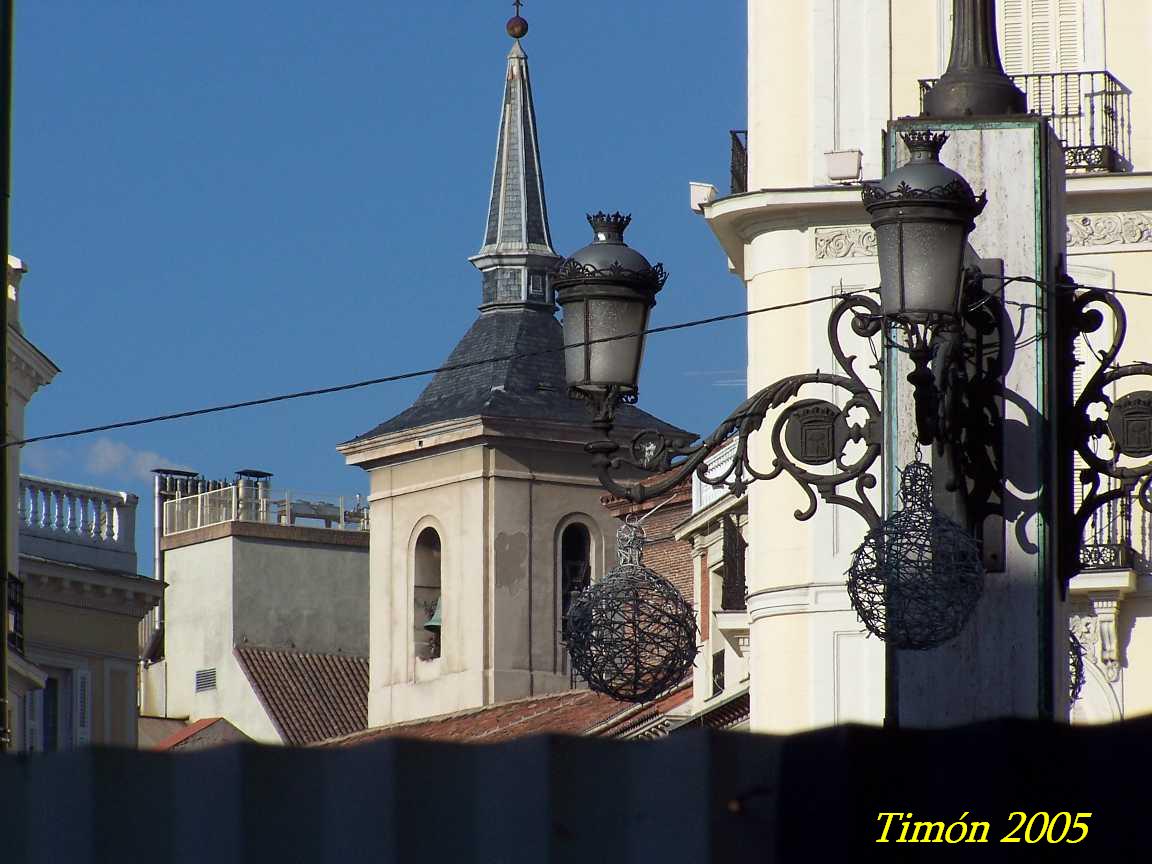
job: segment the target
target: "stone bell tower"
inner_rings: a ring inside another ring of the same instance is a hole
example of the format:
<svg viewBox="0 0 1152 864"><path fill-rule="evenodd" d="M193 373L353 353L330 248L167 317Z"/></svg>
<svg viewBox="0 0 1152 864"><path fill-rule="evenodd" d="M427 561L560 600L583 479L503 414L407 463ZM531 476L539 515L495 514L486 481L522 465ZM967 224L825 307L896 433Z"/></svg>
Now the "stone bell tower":
<svg viewBox="0 0 1152 864"><path fill-rule="evenodd" d="M561 329L556 316L550 275L562 258L552 248L528 60L520 40L528 30L519 15L507 24L514 41L507 58L494 172L482 247L470 260L483 275L479 315L412 407L337 448L350 463L370 472L371 486L369 724L379 725L436 715L572 687L561 630L569 597L613 564L616 522L599 502L603 494L583 445L593 437L586 408L568 397L563 367ZM619 414L626 435L647 427L687 435L628 405Z"/></svg>

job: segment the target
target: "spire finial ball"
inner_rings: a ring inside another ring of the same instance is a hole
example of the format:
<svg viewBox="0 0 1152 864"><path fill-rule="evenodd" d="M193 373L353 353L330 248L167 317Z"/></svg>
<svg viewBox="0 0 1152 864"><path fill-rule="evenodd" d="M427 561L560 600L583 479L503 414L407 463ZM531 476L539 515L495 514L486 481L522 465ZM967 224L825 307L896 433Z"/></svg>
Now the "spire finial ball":
<svg viewBox="0 0 1152 864"><path fill-rule="evenodd" d="M509 36L515 39L519 39L526 35L528 31L528 22L517 14L508 20L506 27Z"/></svg>

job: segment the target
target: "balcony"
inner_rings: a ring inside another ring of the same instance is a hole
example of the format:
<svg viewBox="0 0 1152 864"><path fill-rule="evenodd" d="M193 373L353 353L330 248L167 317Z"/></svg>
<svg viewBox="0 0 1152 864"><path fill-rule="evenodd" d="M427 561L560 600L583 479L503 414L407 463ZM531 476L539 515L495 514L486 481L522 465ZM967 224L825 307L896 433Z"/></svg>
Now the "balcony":
<svg viewBox="0 0 1152 864"><path fill-rule="evenodd" d="M1105 70L1077 72L1033 74L1011 76L1015 84L1026 94L1029 110L1048 119L1063 144L1068 173L1111 173L1132 171L1130 110L1131 90ZM920 79L921 109L924 97L939 79Z"/></svg>
<svg viewBox="0 0 1152 864"><path fill-rule="evenodd" d="M262 484L242 483L165 501L162 534L168 536L233 521L288 526L300 525L334 530L367 531L369 527L369 508L362 495L340 496L285 490L273 490Z"/></svg>
<svg viewBox="0 0 1152 864"><path fill-rule="evenodd" d="M1146 556L1152 543L1152 523L1147 519L1133 520L1133 509L1139 509L1139 504L1134 505L1132 497L1136 493L1130 489L1124 497L1108 502L1094 514L1084 534L1079 552L1079 564L1082 572L1119 571L1144 571L1146 567Z"/></svg>
<svg viewBox="0 0 1152 864"><path fill-rule="evenodd" d="M7 575L8 604L8 616L7 637L9 646L22 654L24 650L24 584L20 579L12 575Z"/></svg>
<svg viewBox="0 0 1152 864"><path fill-rule="evenodd" d="M138 498L133 494L21 475L17 505L21 554L106 570L136 574L135 521Z"/></svg>
<svg viewBox="0 0 1152 864"><path fill-rule="evenodd" d="M747 130L730 130L731 146L731 171L730 190L732 194L739 194L747 191L748 162L747 145Z"/></svg>

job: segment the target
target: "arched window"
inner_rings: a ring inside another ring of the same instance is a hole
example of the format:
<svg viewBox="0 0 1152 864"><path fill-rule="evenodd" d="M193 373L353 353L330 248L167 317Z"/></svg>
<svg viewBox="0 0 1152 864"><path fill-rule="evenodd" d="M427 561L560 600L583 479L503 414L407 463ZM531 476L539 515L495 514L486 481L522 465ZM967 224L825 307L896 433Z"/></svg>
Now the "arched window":
<svg viewBox="0 0 1152 864"><path fill-rule="evenodd" d="M573 523L564 530L561 537L560 576L561 600L561 632L563 640L567 638L568 628L568 612L574 598L590 584L591 574L591 536L586 526L579 523Z"/></svg>
<svg viewBox="0 0 1152 864"><path fill-rule="evenodd" d="M441 627L443 610L441 603L441 538L434 528L429 527L422 530L417 539L414 556L413 624L415 654L419 660L437 659L441 653Z"/></svg>

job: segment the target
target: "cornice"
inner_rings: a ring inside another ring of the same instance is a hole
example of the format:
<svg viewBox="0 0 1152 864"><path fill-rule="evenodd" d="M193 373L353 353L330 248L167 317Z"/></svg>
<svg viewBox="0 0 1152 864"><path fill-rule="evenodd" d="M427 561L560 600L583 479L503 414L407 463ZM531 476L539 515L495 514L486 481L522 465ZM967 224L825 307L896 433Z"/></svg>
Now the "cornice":
<svg viewBox="0 0 1152 864"><path fill-rule="evenodd" d="M19 331L9 326L8 343L8 358L10 374L9 386L24 402L28 402L39 388L50 383L61 370Z"/></svg>
<svg viewBox="0 0 1152 864"><path fill-rule="evenodd" d="M157 580L90 569L22 555L20 570L25 582L25 599L29 599L103 611L130 616L140 619L159 604L165 585Z"/></svg>
<svg viewBox="0 0 1152 864"><path fill-rule="evenodd" d="M350 529L344 530L298 525L285 525L237 520L233 520L164 536L161 540L161 551L167 551L230 537L266 540L305 544L313 546L349 547L368 549L370 540L368 531Z"/></svg>
<svg viewBox="0 0 1152 864"><path fill-rule="evenodd" d="M861 186L857 184L804 188L770 189L719 198L703 206L704 216L739 276L744 274L744 246L759 235L779 230L800 230L816 226L863 225L869 221L861 199Z"/></svg>
<svg viewBox="0 0 1152 864"><path fill-rule="evenodd" d="M744 276L744 247L760 235L774 231L815 229L813 259L817 263L843 263L850 259L875 257L875 239L861 201L859 183L834 186L763 190L722 197L703 205L703 214L739 276ZM1130 173L1069 175L1066 179L1066 208L1068 219L1070 248L1106 247L1111 251L1152 251L1152 172Z"/></svg>
<svg viewBox="0 0 1152 864"><path fill-rule="evenodd" d="M854 611L844 581L832 582L818 582L796 585L773 587L750 592L747 599L747 611L751 622L776 616Z"/></svg>
<svg viewBox="0 0 1152 864"><path fill-rule="evenodd" d="M698 534L707 532L711 524L734 512L738 515L747 512L747 495L736 497L730 493L727 493L706 507L694 513L688 518L673 528L673 535L676 540L691 540Z"/></svg>
<svg viewBox="0 0 1152 864"><path fill-rule="evenodd" d="M473 416L399 431L371 438L346 442L335 449L344 456L348 465L357 465L367 470L440 454L465 447L486 444L522 442L527 445L557 450L578 450L583 458L583 449L594 434L590 424L533 419ZM618 425L614 430L614 436L622 443L628 443L640 428ZM587 460L589 474L593 473L591 461Z"/></svg>

